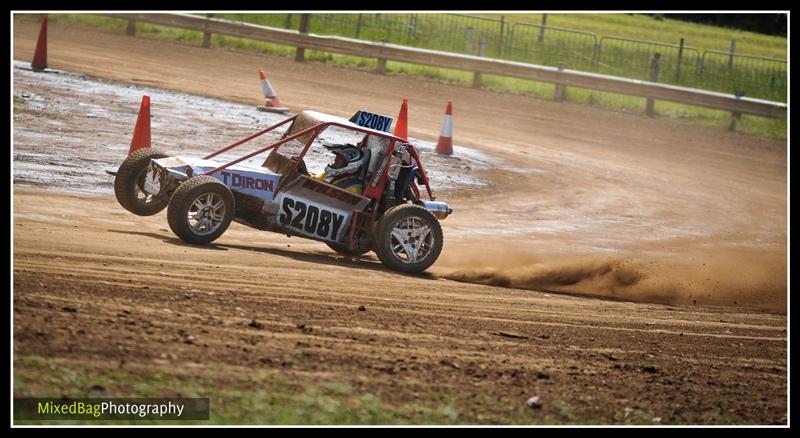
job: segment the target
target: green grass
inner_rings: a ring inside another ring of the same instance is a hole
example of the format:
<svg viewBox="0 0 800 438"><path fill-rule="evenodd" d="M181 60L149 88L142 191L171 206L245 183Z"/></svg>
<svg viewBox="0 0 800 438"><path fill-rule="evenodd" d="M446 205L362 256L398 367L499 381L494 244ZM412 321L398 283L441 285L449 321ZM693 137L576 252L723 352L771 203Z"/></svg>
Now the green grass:
<svg viewBox="0 0 800 438"><path fill-rule="evenodd" d="M482 393L469 395L461 399L447 389L418 383L399 383L389 378L348 381L298 373L283 374L280 369L261 369L257 367L237 367L220 364L207 365L192 371L176 365L173 371L137 371L42 357L34 355L17 355L14 360L13 397L72 398L159 398L198 397L209 398L210 420L169 420L16 420L14 424L59 425L64 424L95 425L123 424L142 425L166 424L181 425L224 424L311 425L429 424L436 425L485 424L578 424L587 425L620 424L642 425L655 424L681 424L681 418L657 418L654 408L644 401L631 408L611 410L588 394L569 401L557 398L546 401L547 408L533 412L520 402L518 406L502 409L510 403ZM717 424L734 424L738 420L731 416L723 399L713 408L703 413L700 423ZM407 395L402 399L414 401L400 402L397 395ZM380 394L392 394L393 402ZM364 387L374 388L374 392L358 389ZM299 353L294 359L303 360Z"/></svg>
<svg viewBox="0 0 800 438"><path fill-rule="evenodd" d="M736 53L777 58L787 60L787 38L762 34L734 29L692 23L668 18L670 14L665 14L662 20L650 16L635 14L603 13L571 13L569 14L548 14L547 21L548 26L589 31L599 36L611 36L641 39L674 44L678 44L682 37L685 41L685 45L709 50L728 51L731 45L731 40L736 39ZM508 22L525 22L535 24L541 24L542 14L504 14Z"/></svg>
<svg viewBox="0 0 800 438"><path fill-rule="evenodd" d="M663 19L637 14L605 13L570 13L566 14L548 14L546 25L595 33L598 37L611 36L639 39L676 44L684 37L686 46L696 47L708 50L729 51L732 38L737 41L737 53L787 59L787 38L783 37L766 35L734 29L705 25L670 19L667 13ZM315 21L312 15L311 32L326 34L338 34L355 37L358 14L315 14L315 16L336 15L332 19L321 18ZM218 14L217 17L234 21L240 21L284 28L286 23L286 14ZM542 14L519 13L491 14L478 13L473 15L499 20L502 16L507 22L509 27L516 23L541 24ZM377 14L361 14L363 24L358 37L372 40L379 39L387 34L387 30L370 27L367 17ZM427 21L433 25L442 25L441 13L423 13L418 15L416 26L425 30ZM388 32L396 37L403 29L408 21L407 14L395 14L398 18L396 26ZM476 22L469 24L479 30L493 30L499 26L489 21L485 23ZM446 28L437 33L424 35L428 40L445 39ZM297 29L300 14L292 14L289 28ZM463 46L459 40L459 47Z"/></svg>
<svg viewBox="0 0 800 438"><path fill-rule="evenodd" d="M59 397L86 398L124 397L135 398L206 397L210 398L210 419L189 421L161 420L74 420L17 420L15 424L273 424L277 425L374 424L455 424L497 421L503 423L528 423L532 418L522 411L500 420L468 412L462 412L459 399L449 393L411 385L403 389L421 393L420 401L396 406L375 394L358 392L349 382L309 378L287 380L268 370L218 369L216 378L157 372L142 372L73 365L36 356L24 356L15 358L14 397ZM101 385L105 390L100 393L89 389Z"/></svg>
<svg viewBox="0 0 800 438"><path fill-rule="evenodd" d="M709 43L720 44L726 38L743 32L754 47L753 53L775 57L782 46L784 51L787 39L669 20L660 21L646 16L617 14L553 14L548 16L548 26L578 27L597 32L612 32L616 35L645 38L661 35L664 40L676 35L702 35ZM656 116L680 119L706 126L728 128L731 121L730 113L702 108L665 102L656 102ZM386 74L415 76L438 82L463 86L472 86L473 73L389 61ZM567 101L585 103L613 109L632 111L644 111L646 99L574 88L567 88ZM552 98L554 86L550 84L489 75L482 75L482 86L493 91L547 98ZM738 131L768 138L787 139L787 120L750 116L744 116L735 126ZM240 38L212 35L211 44L216 47L245 50L288 57L294 56L295 48ZM199 45L202 40L202 33L146 24L137 23L137 36ZM378 65L375 59L306 50L306 59L313 62L322 62L342 67L372 70ZM82 14L50 14L51 21L59 21L124 32L128 21ZM256 15L269 24L281 27L285 24L286 14L236 14L236 19L253 19ZM514 14L506 16L511 20L539 22L540 14ZM294 13L292 25L296 27L298 17Z"/></svg>

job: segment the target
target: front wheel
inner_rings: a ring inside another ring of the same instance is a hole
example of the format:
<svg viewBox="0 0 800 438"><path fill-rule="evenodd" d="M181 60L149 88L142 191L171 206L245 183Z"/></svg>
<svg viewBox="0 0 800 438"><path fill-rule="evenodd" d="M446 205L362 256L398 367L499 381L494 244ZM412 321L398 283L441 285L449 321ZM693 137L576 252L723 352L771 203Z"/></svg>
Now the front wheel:
<svg viewBox="0 0 800 438"><path fill-rule="evenodd" d="M404 204L388 210L381 221L377 231L375 249L378 257L384 265L391 269L406 273L415 274L424 271L434 263L440 254L443 246L443 233L438 220L427 210L414 204Z"/></svg>
<svg viewBox="0 0 800 438"><path fill-rule="evenodd" d="M185 242L193 244L207 244L215 240L224 233L230 224L234 213L234 198L229 188L217 179L211 176L201 175L190 178L177 188L170 199L167 212L169 226L175 234Z"/></svg>
<svg viewBox="0 0 800 438"><path fill-rule="evenodd" d="M147 193L144 189L145 180L150 162L155 159L168 157L163 151L151 148L144 148L133 153L125 159L118 170L114 183L115 196L121 206L127 210L139 216L149 216L157 214L166 207L166 202L156 194Z"/></svg>

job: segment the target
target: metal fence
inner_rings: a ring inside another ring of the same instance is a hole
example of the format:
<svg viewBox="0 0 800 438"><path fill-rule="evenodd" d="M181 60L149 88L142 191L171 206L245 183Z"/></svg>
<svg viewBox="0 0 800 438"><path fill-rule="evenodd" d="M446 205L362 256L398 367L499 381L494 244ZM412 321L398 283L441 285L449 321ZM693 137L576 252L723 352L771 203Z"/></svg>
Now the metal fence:
<svg viewBox="0 0 800 438"><path fill-rule="evenodd" d="M416 14L313 14L310 24L309 31L316 34L330 34L372 41L386 41L406 45L413 45L417 39L418 26Z"/></svg>
<svg viewBox="0 0 800 438"><path fill-rule="evenodd" d="M703 53L697 70L696 85L700 88L714 89L720 84L725 84L725 88L733 93L754 97L765 98L771 100L786 101L787 85L787 62L777 59L744 55L725 52L708 50Z"/></svg>
<svg viewBox="0 0 800 438"><path fill-rule="evenodd" d="M599 37L595 33L536 24L520 23L510 24L505 17L495 18L461 14L411 13L330 13L310 14L309 32L322 35L336 35L376 42L381 41L407 46L490 57L551 66L566 64L566 68L645 80L650 80L651 62L654 54L660 53L659 82L785 102L787 98L787 62L777 59L701 49L679 44L606 36ZM301 14L219 14L219 18L293 29L298 29Z"/></svg>
<svg viewBox="0 0 800 438"><path fill-rule="evenodd" d="M480 54L482 49L485 56L501 58L504 47L505 28L508 24L505 20L457 14L313 14L310 26L310 32L323 35L337 35L372 41L380 41L423 48L461 53Z"/></svg>
<svg viewBox="0 0 800 438"><path fill-rule="evenodd" d="M517 23L512 25L507 44L507 59L544 65L556 66L564 62L570 69L595 71L595 53L598 42L596 35L588 32L531 24Z"/></svg>
<svg viewBox="0 0 800 438"><path fill-rule="evenodd" d="M687 78L693 78L700 59L700 51L694 48L679 45L624 38L610 37L601 37L596 55L597 67L600 72L646 80L650 78L651 60L657 52L660 56L660 74L659 81L679 85L688 85Z"/></svg>

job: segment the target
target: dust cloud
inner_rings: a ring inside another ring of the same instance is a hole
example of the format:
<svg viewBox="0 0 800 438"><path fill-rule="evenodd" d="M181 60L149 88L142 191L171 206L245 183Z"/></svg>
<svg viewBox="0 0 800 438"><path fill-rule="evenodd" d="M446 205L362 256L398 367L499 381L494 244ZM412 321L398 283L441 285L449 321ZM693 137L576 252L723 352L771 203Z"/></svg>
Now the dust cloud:
<svg viewBox="0 0 800 438"><path fill-rule="evenodd" d="M721 250L654 255L607 256L519 253L487 254L484 248L478 253L463 248L458 251L459 255L448 255L442 259L444 271L437 274L441 277L458 281L517 288L593 296L614 299L675 305L711 305L753 308L773 312L785 313L787 304L787 281L786 254L749 250Z"/></svg>

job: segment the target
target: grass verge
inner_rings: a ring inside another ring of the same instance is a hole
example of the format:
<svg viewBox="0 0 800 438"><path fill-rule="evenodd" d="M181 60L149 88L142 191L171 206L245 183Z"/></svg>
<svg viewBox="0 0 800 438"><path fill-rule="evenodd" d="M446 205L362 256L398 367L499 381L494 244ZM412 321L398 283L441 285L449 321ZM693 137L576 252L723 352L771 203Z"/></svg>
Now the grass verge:
<svg viewBox="0 0 800 438"><path fill-rule="evenodd" d="M419 394L418 401L396 404L379 395L355 388L353 383L315 378L287 378L270 369L260 370L220 367L209 374L207 369L194 375L163 372L146 372L82 365L35 356L19 356L15 358L14 377L14 397L40 397L103 398L109 397L134 398L208 397L210 404L210 419L186 421L166 420L16 420L15 424L256 424L283 425L368 424L428 424L527 423L533 419L522 410L502 419L464 411L457 397L447 392L412 385L399 389Z"/></svg>

